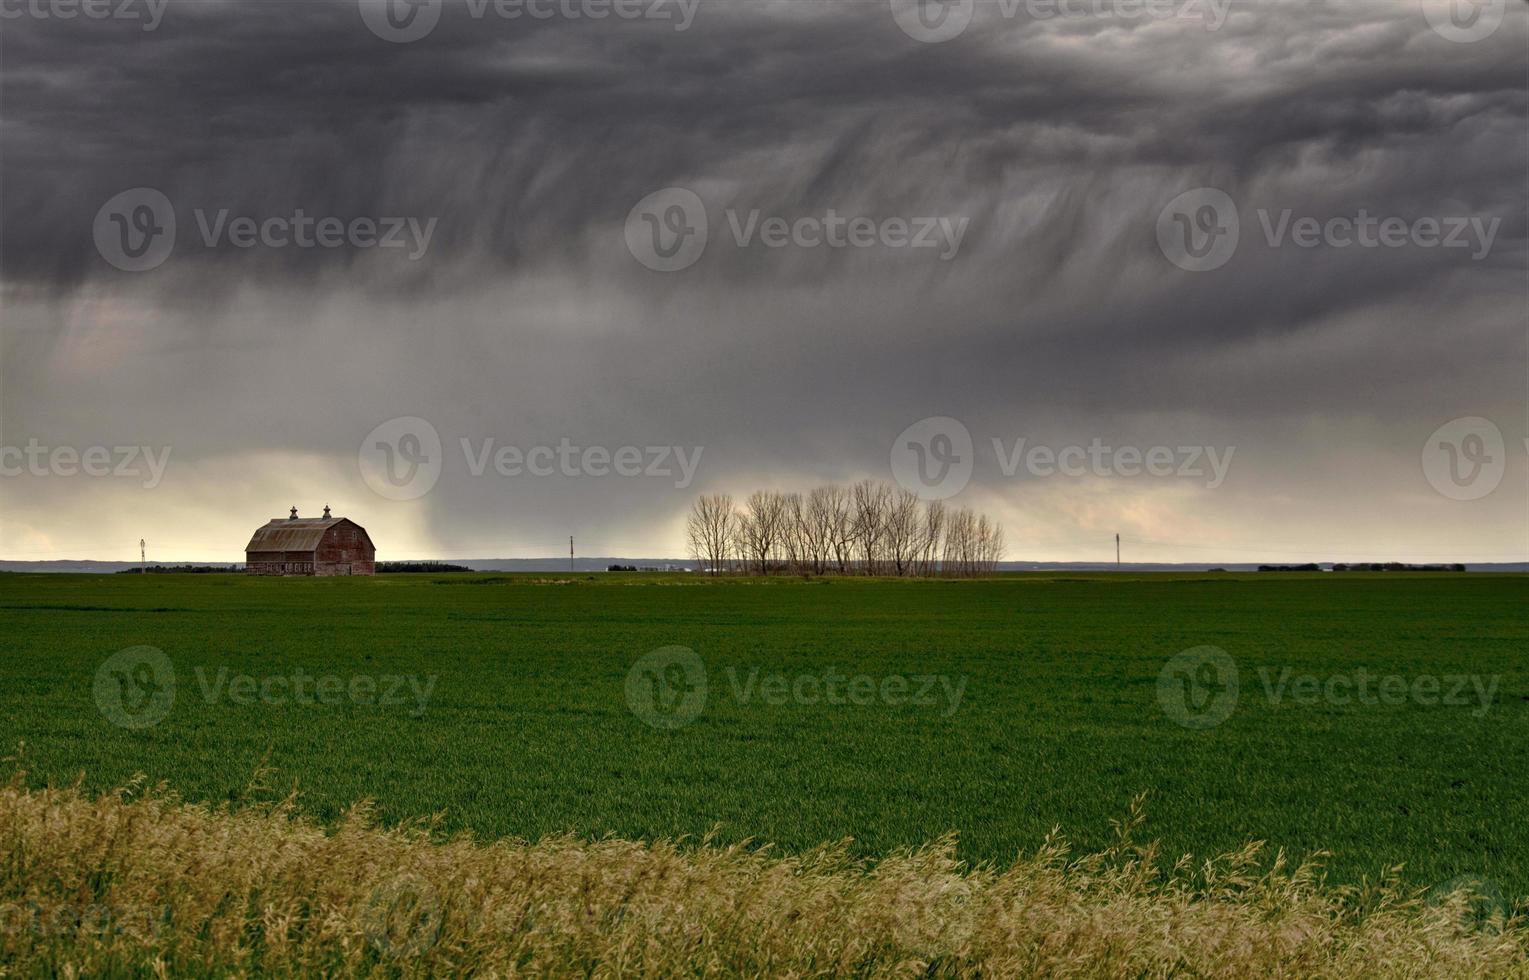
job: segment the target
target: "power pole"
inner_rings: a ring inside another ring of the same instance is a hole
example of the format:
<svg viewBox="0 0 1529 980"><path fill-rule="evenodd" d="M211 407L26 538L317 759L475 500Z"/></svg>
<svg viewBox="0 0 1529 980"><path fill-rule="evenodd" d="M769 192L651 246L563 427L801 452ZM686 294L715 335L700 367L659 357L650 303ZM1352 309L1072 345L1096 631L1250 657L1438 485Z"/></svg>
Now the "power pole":
<svg viewBox="0 0 1529 980"><path fill-rule="evenodd" d="M1117 568L1121 565L1120 548L1120 536L1117 532L1115 539L1117 554Z"/></svg>
<svg viewBox="0 0 1529 980"><path fill-rule="evenodd" d="M144 539L140 539L140 574L146 574L146 543Z"/></svg>
<svg viewBox="0 0 1529 980"><path fill-rule="evenodd" d="M571 572L575 571L574 546L574 540L573 536L570 536L569 541L569 559L570 557L569 571Z"/></svg>

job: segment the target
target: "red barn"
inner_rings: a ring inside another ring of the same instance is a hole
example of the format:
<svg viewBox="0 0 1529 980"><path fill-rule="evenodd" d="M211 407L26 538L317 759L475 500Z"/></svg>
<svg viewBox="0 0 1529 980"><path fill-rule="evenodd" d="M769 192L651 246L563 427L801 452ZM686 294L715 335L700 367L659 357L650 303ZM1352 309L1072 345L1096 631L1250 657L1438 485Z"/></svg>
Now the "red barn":
<svg viewBox="0 0 1529 980"><path fill-rule="evenodd" d="M375 574L375 549L365 529L348 519L332 517L326 505L323 518L299 518L295 506L288 519L275 519L256 530L246 549L246 574L277 576L320 576L371 575Z"/></svg>

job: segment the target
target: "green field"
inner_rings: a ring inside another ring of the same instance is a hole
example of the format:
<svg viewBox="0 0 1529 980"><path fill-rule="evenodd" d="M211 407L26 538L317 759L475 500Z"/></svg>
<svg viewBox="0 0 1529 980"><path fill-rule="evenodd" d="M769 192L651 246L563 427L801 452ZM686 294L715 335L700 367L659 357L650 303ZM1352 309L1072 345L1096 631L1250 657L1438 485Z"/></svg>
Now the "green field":
<svg viewBox="0 0 1529 980"><path fill-rule="evenodd" d="M1079 848L1102 848L1133 795L1149 791L1147 834L1171 852L1220 853L1255 838L1298 854L1329 849L1334 879L1352 881L1404 862L1408 879L1425 886L1464 874L1487 876L1513 896L1529 893L1529 577L1399 574L1012 575L984 581L708 580L676 575L389 575L372 579L268 580L219 575L0 575L7 645L0 667L0 743L20 744L29 782L112 787L142 771L192 799L240 801L263 758L276 772L274 794L297 784L304 808L324 821L368 797L388 822L441 813L443 829L528 839L554 832L645 838L720 831L721 840L755 838L793 850L848 837L867 855L957 832L965 858L1004 863L1058 825ZM673 730L649 726L627 706L627 674L641 655L676 644L696 651L709 682L704 711ZM1237 663L1241 691L1226 721L1200 730L1179 724L1159 704L1159 673L1175 653L1204 645L1220 647ZM116 651L142 644L162 650L175 670L174 700L159 723L135 730L112 723L97 703L96 671ZM391 676L436 677L423 714L406 684L393 703L264 703L217 678L219 676L372 678L386 692ZM830 668L837 676L910 677L864 703L806 703L781 695L780 683L819 693ZM1404 698L1327 698L1361 670L1409 685ZM909 703L929 675L946 679L929 690L936 704ZM1280 700L1265 693L1286 676Z"/></svg>

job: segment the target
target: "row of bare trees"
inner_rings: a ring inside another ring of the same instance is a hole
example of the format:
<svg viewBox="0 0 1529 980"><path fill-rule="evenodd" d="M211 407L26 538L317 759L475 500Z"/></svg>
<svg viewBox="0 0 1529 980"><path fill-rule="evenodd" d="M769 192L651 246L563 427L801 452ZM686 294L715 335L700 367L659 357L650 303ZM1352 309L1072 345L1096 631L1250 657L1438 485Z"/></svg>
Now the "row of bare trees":
<svg viewBox="0 0 1529 980"><path fill-rule="evenodd" d="M916 576L972 576L990 573L1004 554L1002 526L967 508L951 509L939 501L921 502L914 493L867 480L849 487L821 486L805 494L756 490L737 507L730 494L703 495L694 503L686 523L690 553L706 572L845 574Z"/></svg>

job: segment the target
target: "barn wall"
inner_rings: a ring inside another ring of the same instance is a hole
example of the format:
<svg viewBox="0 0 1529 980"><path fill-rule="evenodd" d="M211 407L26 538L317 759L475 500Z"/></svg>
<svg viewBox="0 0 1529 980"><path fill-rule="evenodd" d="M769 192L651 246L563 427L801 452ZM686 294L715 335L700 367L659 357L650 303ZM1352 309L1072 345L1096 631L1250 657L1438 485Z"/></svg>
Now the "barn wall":
<svg viewBox="0 0 1529 980"><path fill-rule="evenodd" d="M346 575L372 575L375 571L375 553L364 534L359 528L349 524L340 524L327 531L314 555L314 574L321 576Z"/></svg>
<svg viewBox="0 0 1529 980"><path fill-rule="evenodd" d="M246 552L246 574L275 576L292 575L314 575L315 560L313 552Z"/></svg>

